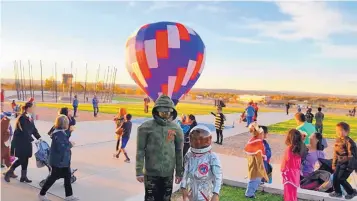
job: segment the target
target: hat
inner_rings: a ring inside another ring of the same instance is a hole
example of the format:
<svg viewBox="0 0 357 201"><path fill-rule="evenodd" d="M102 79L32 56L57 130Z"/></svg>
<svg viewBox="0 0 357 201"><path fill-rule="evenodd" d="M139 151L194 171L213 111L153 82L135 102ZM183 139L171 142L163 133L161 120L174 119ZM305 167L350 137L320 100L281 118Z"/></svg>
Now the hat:
<svg viewBox="0 0 357 201"><path fill-rule="evenodd" d="M249 127L250 130L254 128L254 130L258 132L260 135L260 133L264 133L264 130L260 127L259 126L257 122L254 122L250 124ZM254 133L255 135L255 132Z"/></svg>

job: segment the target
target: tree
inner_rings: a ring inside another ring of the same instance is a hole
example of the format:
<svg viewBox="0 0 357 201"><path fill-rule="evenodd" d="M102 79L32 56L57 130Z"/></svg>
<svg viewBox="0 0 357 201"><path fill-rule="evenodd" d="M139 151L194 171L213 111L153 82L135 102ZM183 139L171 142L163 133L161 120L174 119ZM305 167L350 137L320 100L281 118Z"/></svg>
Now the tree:
<svg viewBox="0 0 357 201"><path fill-rule="evenodd" d="M135 90L131 88L126 88L125 90L125 94L130 95L134 95L135 94Z"/></svg>
<svg viewBox="0 0 357 201"><path fill-rule="evenodd" d="M76 92L83 92L84 91L84 87L81 83L77 83L73 85L73 90Z"/></svg>
<svg viewBox="0 0 357 201"><path fill-rule="evenodd" d="M51 76L51 77L45 80L44 88L46 91L50 91L54 90L55 86L53 85L55 85L55 81L54 77Z"/></svg>
<svg viewBox="0 0 357 201"><path fill-rule="evenodd" d="M136 95L145 95L145 94L141 88L137 88L136 91Z"/></svg>

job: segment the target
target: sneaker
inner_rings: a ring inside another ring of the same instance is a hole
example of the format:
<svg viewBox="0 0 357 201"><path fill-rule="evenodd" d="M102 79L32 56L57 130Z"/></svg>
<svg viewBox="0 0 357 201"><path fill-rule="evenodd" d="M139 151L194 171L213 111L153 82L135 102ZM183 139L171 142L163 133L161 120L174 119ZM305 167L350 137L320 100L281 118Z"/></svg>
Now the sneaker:
<svg viewBox="0 0 357 201"><path fill-rule="evenodd" d="M245 196L246 198L251 199L255 199L257 197L253 196Z"/></svg>
<svg viewBox="0 0 357 201"><path fill-rule="evenodd" d="M45 196L47 195L39 195L41 194L38 195L39 201L52 201L50 200Z"/></svg>
<svg viewBox="0 0 357 201"><path fill-rule="evenodd" d="M347 200L349 200L355 197L356 196L357 196L356 190L354 189L353 193L350 195L346 195L345 198Z"/></svg>
<svg viewBox="0 0 357 201"><path fill-rule="evenodd" d="M130 159L127 159L123 162L130 163Z"/></svg>
<svg viewBox="0 0 357 201"><path fill-rule="evenodd" d="M330 197L341 198L342 197L342 193L339 193L333 192L329 194Z"/></svg>
<svg viewBox="0 0 357 201"><path fill-rule="evenodd" d="M345 198L347 200L349 200L355 197L357 195L354 194L350 194L352 195L346 195Z"/></svg>
<svg viewBox="0 0 357 201"><path fill-rule="evenodd" d="M78 201L79 199L79 198L72 196L68 196L70 197L66 197L65 200L66 201Z"/></svg>

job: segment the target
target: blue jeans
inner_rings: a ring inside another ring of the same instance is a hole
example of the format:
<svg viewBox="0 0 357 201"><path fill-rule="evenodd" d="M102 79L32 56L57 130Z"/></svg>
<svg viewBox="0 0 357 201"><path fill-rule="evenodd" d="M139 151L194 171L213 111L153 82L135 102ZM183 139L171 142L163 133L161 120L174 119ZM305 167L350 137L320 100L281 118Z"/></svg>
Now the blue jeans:
<svg viewBox="0 0 357 201"><path fill-rule="evenodd" d="M98 106L93 106L94 113L94 117L96 117L99 112L99 110Z"/></svg>
<svg viewBox="0 0 357 201"><path fill-rule="evenodd" d="M74 113L74 117L78 116L77 115L77 110L78 106L73 106Z"/></svg>
<svg viewBox="0 0 357 201"><path fill-rule="evenodd" d="M247 121L247 126L248 126L252 123L253 119L253 117L252 116L248 116L246 117Z"/></svg>
<svg viewBox="0 0 357 201"><path fill-rule="evenodd" d="M249 180L245 194L246 197L253 197L255 196L255 192L256 192L261 182L262 178L259 177L251 180Z"/></svg>

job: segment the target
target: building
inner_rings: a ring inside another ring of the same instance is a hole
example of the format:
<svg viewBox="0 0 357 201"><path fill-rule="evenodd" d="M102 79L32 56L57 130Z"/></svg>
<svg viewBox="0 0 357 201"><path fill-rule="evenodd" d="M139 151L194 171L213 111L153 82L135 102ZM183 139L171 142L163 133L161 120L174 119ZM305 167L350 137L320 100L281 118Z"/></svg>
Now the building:
<svg viewBox="0 0 357 201"><path fill-rule="evenodd" d="M251 101L256 102L266 102L270 101L270 97L269 96L265 96L251 95L240 95L239 97L239 101L242 102L243 102L247 103Z"/></svg>

